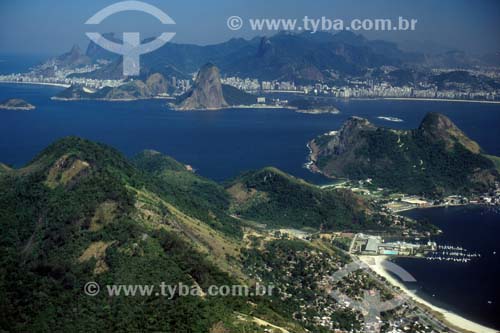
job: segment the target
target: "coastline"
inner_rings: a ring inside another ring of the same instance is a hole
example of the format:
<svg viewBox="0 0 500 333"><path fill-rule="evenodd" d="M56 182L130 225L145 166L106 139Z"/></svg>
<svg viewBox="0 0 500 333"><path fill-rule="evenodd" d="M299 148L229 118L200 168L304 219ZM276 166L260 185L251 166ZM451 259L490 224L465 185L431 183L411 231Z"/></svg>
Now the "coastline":
<svg viewBox="0 0 500 333"><path fill-rule="evenodd" d="M34 82L28 82L10 81L0 81L0 84L15 84L24 85L22 84L31 85L35 85L52 86L56 87L69 88L71 85L56 83L52 83Z"/></svg>
<svg viewBox="0 0 500 333"><path fill-rule="evenodd" d="M383 100L406 101L417 101L440 102L448 102L469 103L492 104L500 104L500 101L476 100L457 99L435 98L419 98L397 97L363 97L341 98L333 97L334 99L345 100ZM21 84L49 86L68 88L72 86L69 84L56 83L34 82L5 81L0 81L0 84ZM271 108L275 108L294 109L290 107L268 106L260 106L259 108L264 109ZM328 113L333 114L337 114L341 112L321 112L317 113L309 112L301 112L299 113L317 114ZM232 106L231 108L256 108L258 107L252 106L240 106ZM276 91L277 92L285 93L304 94L300 92L296 92ZM269 91L264 92L269 94Z"/></svg>
<svg viewBox="0 0 500 333"><path fill-rule="evenodd" d="M391 285L399 288L410 298L417 303L441 315L444 322L451 326L467 332L484 333L498 333L499 331L490 328L474 322L452 312L434 305L420 297L415 293L411 291L398 280L396 279L385 270L382 264L385 260L388 260L388 256L357 256L361 261L369 265L370 269L387 280Z"/></svg>
<svg viewBox="0 0 500 333"><path fill-rule="evenodd" d="M473 103L492 104L500 104L500 101L477 100L453 99L433 98L404 98L392 97L388 97L386 98L373 98L375 99L403 101L419 101L440 102L450 102L469 103Z"/></svg>

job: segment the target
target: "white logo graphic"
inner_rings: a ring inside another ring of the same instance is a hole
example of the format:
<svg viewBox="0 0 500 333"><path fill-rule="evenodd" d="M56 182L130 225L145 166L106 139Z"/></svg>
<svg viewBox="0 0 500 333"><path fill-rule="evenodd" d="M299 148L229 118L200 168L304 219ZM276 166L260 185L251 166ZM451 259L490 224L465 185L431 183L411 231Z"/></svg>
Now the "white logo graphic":
<svg viewBox="0 0 500 333"><path fill-rule="evenodd" d="M359 301L354 300L343 294L333 289L329 295L339 302L347 304L352 308L361 312L364 318L364 328L363 332L376 333L380 332L380 323L379 319L381 313L398 307L408 300L408 296L396 295L392 300L382 301L379 291L375 290L364 290L364 295L363 300ZM361 269L370 271L369 265L356 260L334 273L329 279L333 284L340 281L351 273ZM404 282L416 282L415 278L409 273L398 265L385 260L382 264L386 270L395 274ZM413 289L411 292L415 292Z"/></svg>
<svg viewBox="0 0 500 333"><path fill-rule="evenodd" d="M237 16L232 16L227 19L227 25L229 29L234 31L239 30L243 27L243 20L241 17Z"/></svg>
<svg viewBox="0 0 500 333"><path fill-rule="evenodd" d="M103 37L100 33L94 32L87 32L86 34L93 42L107 50L118 54L123 55L123 76L137 76L140 72L140 55L152 52L165 44L175 36L175 33L169 32L162 33L159 37L152 41L145 44L141 44L140 36L140 32L123 32L123 44L118 44ZM109 6L101 10L89 19L85 24L94 25L100 24L103 20L112 15L118 13L125 11L138 11L143 12L155 17L163 24L175 24L175 21L158 8L146 3L138 1L123 1Z"/></svg>

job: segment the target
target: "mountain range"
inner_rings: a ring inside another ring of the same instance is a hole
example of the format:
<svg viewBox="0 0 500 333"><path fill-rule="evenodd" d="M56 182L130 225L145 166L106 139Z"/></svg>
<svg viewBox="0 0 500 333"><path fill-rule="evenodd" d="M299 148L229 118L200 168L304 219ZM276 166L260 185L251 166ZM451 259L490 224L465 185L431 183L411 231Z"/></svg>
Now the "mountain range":
<svg viewBox="0 0 500 333"><path fill-rule="evenodd" d="M270 37L256 37L250 40L234 39L218 44L203 46L186 44L168 43L153 53L146 54L141 57L141 76L145 77L157 72L169 77L174 76L181 78L195 72L206 63L211 62L217 65L224 75L257 78L261 80L288 80L297 82L334 81L345 75L362 75L370 68L378 68L382 66L412 67L439 66L449 67L462 66L470 66L480 61L456 50L444 49L440 52L417 52L406 47L404 52L396 43L379 40L370 40L350 32L344 31L336 34L321 32L313 34L306 32L295 34L282 32ZM77 75L106 79L122 79L122 69L121 58L108 52L91 42L87 49L85 56L93 60L105 59L113 62L95 72ZM106 34L107 39L119 41L113 34Z"/></svg>

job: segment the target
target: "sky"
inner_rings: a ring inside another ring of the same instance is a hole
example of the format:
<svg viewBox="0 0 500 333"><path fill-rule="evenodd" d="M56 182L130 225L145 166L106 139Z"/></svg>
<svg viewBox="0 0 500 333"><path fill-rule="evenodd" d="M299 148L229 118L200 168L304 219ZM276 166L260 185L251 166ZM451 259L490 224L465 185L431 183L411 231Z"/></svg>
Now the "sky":
<svg viewBox="0 0 500 333"><path fill-rule="evenodd" d="M306 15L311 18L320 18L324 16L328 18L350 20L356 18L363 19L396 18L400 16L418 19L415 31L362 31L363 36L372 39L381 39L399 42L404 41L429 41L452 48L462 49L475 54L487 53L500 51L500 1L496 0L298 0L150 0L143 1L159 8L175 20L176 24L171 26L162 25L158 20L144 13L136 12L125 12L116 14L104 20L102 24L96 27L85 25L85 21L101 9L119 1L113 0L0 0L0 54L59 54L70 49L73 44L78 44L84 49L88 43L85 31L110 32L140 32L143 37L157 36L163 31L176 32L173 43L213 44L240 37L247 38L272 34L271 32L253 31L246 24L241 30L233 31L227 28L227 18L234 15L240 16L246 23L249 18L291 18L301 19Z"/></svg>

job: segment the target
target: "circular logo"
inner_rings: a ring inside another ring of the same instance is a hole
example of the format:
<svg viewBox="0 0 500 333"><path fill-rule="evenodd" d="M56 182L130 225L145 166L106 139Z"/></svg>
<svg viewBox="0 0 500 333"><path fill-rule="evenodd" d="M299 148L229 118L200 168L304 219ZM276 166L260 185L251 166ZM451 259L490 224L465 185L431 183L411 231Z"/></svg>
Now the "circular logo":
<svg viewBox="0 0 500 333"><path fill-rule="evenodd" d="M96 296L98 295L100 291L100 287L98 283L94 282L87 282L84 287L84 291L87 296Z"/></svg>
<svg viewBox="0 0 500 333"><path fill-rule="evenodd" d="M237 16L232 16L227 19L227 25L229 29L234 31L239 30L243 27L243 20L241 17Z"/></svg>

